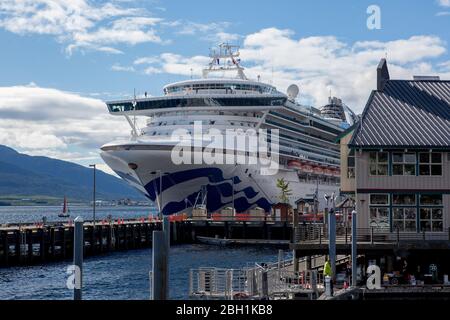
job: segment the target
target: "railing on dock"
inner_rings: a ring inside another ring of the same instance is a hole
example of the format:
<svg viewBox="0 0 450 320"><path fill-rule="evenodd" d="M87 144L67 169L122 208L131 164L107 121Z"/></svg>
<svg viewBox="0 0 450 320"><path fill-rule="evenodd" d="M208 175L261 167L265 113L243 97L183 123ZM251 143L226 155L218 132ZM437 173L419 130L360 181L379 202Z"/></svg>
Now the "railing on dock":
<svg viewBox="0 0 450 320"><path fill-rule="evenodd" d="M368 228L357 228L357 243L369 243L373 244L378 243L398 243L406 241L450 241L450 228L441 232L432 232L428 231L414 232L403 232L398 229L394 229L374 227ZM295 243L307 243L324 244L328 243L328 235L327 226L322 224L310 224L308 225L302 225L295 228L294 235ZM351 244L351 227L341 226L337 226L336 231L336 242L338 243Z"/></svg>
<svg viewBox="0 0 450 320"><path fill-rule="evenodd" d="M299 272L290 271L286 269L280 269L277 262L269 265L265 265L254 264L256 266L239 269L207 268L191 269L189 276L189 295L191 298L212 299L224 299L235 300L242 299L262 299L287 298L291 295L302 293L307 295L312 299L318 296L318 292L323 290L323 276L314 270Z"/></svg>

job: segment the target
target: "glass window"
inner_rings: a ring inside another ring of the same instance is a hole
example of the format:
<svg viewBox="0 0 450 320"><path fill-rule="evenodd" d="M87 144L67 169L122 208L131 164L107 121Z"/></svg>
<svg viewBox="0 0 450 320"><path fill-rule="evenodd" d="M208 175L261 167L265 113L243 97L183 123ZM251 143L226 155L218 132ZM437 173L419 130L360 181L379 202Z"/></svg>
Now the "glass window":
<svg viewBox="0 0 450 320"><path fill-rule="evenodd" d="M392 174L395 175L415 175L416 173L416 154L414 153L404 153L394 152L392 155Z"/></svg>
<svg viewBox="0 0 450 320"><path fill-rule="evenodd" d="M442 195L426 195L424 194L420 196L420 205L427 205L425 206L432 205L442 205Z"/></svg>
<svg viewBox="0 0 450 320"><path fill-rule="evenodd" d="M370 204L373 205L389 205L389 195L387 194L371 194L370 197Z"/></svg>
<svg viewBox="0 0 450 320"><path fill-rule="evenodd" d="M438 176L442 175L442 153L431 153L427 152L429 153L420 153L419 160L419 175L425 175Z"/></svg>
<svg viewBox="0 0 450 320"><path fill-rule="evenodd" d="M383 228L388 228L389 226L389 209L386 207L370 207L370 219L369 223L370 227Z"/></svg>
<svg viewBox="0 0 450 320"><path fill-rule="evenodd" d="M347 168L348 166L347 173L347 178L352 179L350 178L355 178L355 154L354 149L351 149L347 158Z"/></svg>
<svg viewBox="0 0 450 320"><path fill-rule="evenodd" d="M416 222L417 216L417 212L416 208L410 208L393 208L393 214L392 221L393 229L397 230L404 232L417 232Z"/></svg>
<svg viewBox="0 0 450 320"><path fill-rule="evenodd" d="M441 208L420 208L420 225L421 231L430 232L442 232L443 230L443 209Z"/></svg>
<svg viewBox="0 0 450 320"><path fill-rule="evenodd" d="M415 205L416 203L416 198L415 194L394 194L393 197L393 204L396 205Z"/></svg>
<svg viewBox="0 0 450 320"><path fill-rule="evenodd" d="M369 155L369 167L370 175L375 175L386 176L388 173L388 153L386 152L370 152Z"/></svg>

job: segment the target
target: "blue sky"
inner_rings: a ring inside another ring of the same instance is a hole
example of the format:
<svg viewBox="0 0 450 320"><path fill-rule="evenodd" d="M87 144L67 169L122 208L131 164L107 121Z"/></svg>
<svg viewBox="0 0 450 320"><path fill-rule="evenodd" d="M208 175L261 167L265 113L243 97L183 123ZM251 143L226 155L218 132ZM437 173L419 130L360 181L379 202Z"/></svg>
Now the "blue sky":
<svg viewBox="0 0 450 320"><path fill-rule="evenodd" d="M121 1L0 0L0 115L0 142L29 153L48 155L85 164L99 161L97 147L119 135L126 135L129 130L122 120L108 116L102 101L131 95L135 87L140 94L146 91L153 95L160 95L162 86L170 82L188 78L192 68L197 76L207 59L208 49L223 40L241 44L243 63L250 77L262 76L263 81L272 82L283 91L290 83L297 83L301 89L300 102L319 106L326 101L329 92L342 98L351 107L359 113L374 86L375 68L379 59L387 55L392 78L409 78L414 74L439 74L443 78L450 79L450 58L448 50L450 23L450 0L393 0L293 1L289 0L267 1L183 1L179 0ZM366 23L368 15L366 11L369 5L378 5L381 11L381 30L368 30ZM40 117L35 115L36 110L42 110Z"/></svg>

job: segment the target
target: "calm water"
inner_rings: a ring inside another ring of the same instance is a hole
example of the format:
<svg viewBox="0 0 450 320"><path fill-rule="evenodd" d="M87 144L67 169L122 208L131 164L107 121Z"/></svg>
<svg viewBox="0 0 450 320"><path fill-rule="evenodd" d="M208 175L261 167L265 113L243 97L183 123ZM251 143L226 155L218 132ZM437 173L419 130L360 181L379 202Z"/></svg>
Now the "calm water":
<svg viewBox="0 0 450 320"><path fill-rule="evenodd" d="M113 299L124 300L149 298L149 281L148 274L151 269L151 249L125 251L106 255L87 258L84 264L84 299ZM183 245L171 247L170 255L170 299L188 299L189 273L190 268L209 267L239 268L246 266L247 263L276 261L277 251L272 248L239 248L227 249L203 245ZM71 261L67 261L39 266L0 269L0 300L11 299L72 299L72 291L66 288L67 275L66 270ZM36 222L46 215L49 221L56 221L60 208L52 207L0 207L0 223L15 222ZM100 219L110 214L117 218L138 218L154 212L147 208L139 207L135 208L125 207L103 207L97 209L97 215ZM87 219L91 219L91 208L85 207L72 207L73 216L80 215Z"/></svg>
<svg viewBox="0 0 450 320"><path fill-rule="evenodd" d="M82 216L86 220L92 220L93 218L92 207L84 206L69 206L71 218L59 218L58 215L61 211L63 207L49 206L30 206L18 207L12 206L4 207L0 206L0 224L7 223L41 222L43 216L47 216L47 221L66 221L69 219L73 219L78 216ZM109 214L114 218L137 218L146 217L157 213L155 208L151 207L137 207L120 206L116 207L96 207L96 220L105 219Z"/></svg>
<svg viewBox="0 0 450 320"><path fill-rule="evenodd" d="M119 252L104 256L99 256L86 259L84 265L84 299L96 300L111 299L125 300L149 298L149 282L148 273L151 269L151 249L144 250L134 250L126 252ZM263 262L273 262L276 256L276 250L269 248L248 248L226 249L203 245L183 245L172 247L170 257L170 299L188 299L189 277L189 269L194 268L212 266L216 267L237 268L244 267L246 263ZM72 299L72 291L66 288L67 275L65 270L70 262L63 262L38 266L0 269L0 300L11 299Z"/></svg>

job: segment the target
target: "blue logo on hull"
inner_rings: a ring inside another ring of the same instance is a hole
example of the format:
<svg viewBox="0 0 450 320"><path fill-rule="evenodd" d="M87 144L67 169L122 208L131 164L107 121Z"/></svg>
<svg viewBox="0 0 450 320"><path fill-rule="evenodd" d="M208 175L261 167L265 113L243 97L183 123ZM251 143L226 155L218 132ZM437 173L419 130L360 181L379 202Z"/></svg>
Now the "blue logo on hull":
<svg viewBox="0 0 450 320"><path fill-rule="evenodd" d="M270 211L271 203L263 197L259 198L256 202L249 203L247 199L255 198L259 193L251 187L247 187L241 190L236 190L236 185L242 182L237 176L229 179L224 179L222 170L215 168L199 168L190 170L176 172L169 175L165 175L161 177L162 192L180 183L200 178L208 178L209 184L206 186L207 190L207 209L210 213L216 211L228 205L232 206L232 201L222 202L223 197L232 198L233 188L231 180L232 178L235 186L234 195L244 193L244 195L235 199L235 207L237 212L244 212L254 206L262 207L266 212ZM186 197L187 201L183 200L178 202L171 202L165 205L162 211L164 215L168 215L185 210L188 207L192 207L200 191L189 195ZM146 184L145 188L148 193L148 198L155 202L158 194L160 194L160 182L159 177Z"/></svg>

